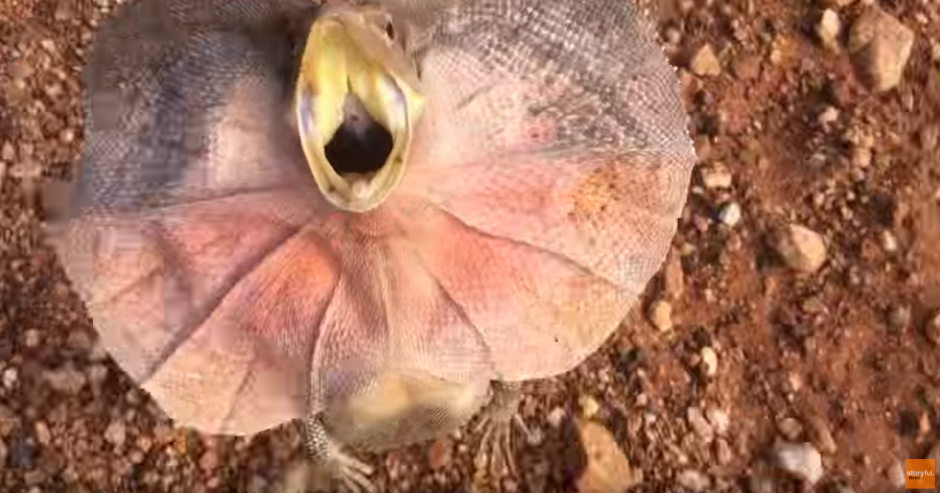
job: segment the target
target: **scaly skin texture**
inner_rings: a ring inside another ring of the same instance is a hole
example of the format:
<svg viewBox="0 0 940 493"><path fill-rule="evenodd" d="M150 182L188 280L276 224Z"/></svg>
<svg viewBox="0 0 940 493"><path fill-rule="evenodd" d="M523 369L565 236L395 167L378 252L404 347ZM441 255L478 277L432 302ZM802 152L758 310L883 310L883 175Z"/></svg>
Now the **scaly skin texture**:
<svg viewBox="0 0 940 493"><path fill-rule="evenodd" d="M570 370L599 347L617 327L664 258L676 226L695 157L674 71L666 62L648 26L624 0L385 0L407 54L417 62L426 106L415 130L405 176L381 206L362 214L337 210L322 196L311 175L289 114L298 55L316 8L303 1L213 0L141 0L118 10L117 19L98 34L86 76L86 141L69 219L53 226L50 237L112 356L179 424L211 433L252 435L290 420L305 421L311 457L355 489L370 489L365 469L339 448L346 445L375 449L399 446L453 430L485 406L497 444L514 421L506 406L485 405L489 384L549 377Z"/></svg>

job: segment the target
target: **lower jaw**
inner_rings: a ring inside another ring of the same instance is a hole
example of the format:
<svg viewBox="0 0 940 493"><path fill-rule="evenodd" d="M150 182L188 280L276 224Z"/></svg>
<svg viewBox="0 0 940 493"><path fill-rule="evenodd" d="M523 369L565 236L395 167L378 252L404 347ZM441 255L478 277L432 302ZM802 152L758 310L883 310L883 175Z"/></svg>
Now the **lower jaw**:
<svg viewBox="0 0 940 493"><path fill-rule="evenodd" d="M390 169L385 174L380 171L365 174L351 173L341 175L327 174L329 182L325 187L321 186L321 190L325 189L324 194L329 202L339 209L349 212L367 212L378 207L388 198L401 171L397 169ZM339 179L343 183L333 183ZM346 192L338 192L338 190L346 190ZM392 166L391 163L384 166Z"/></svg>

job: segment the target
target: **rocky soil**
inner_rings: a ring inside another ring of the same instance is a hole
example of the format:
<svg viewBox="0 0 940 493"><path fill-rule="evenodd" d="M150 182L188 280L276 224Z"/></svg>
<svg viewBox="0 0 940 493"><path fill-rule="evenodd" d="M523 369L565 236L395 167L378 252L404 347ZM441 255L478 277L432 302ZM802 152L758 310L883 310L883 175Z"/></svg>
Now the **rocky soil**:
<svg viewBox="0 0 940 493"><path fill-rule="evenodd" d="M530 385L522 413L537 436L516 447L521 474L492 482L476 474L470 458L478 437L469 431L370 459L379 466L377 482L386 491L481 491L494 484L504 491L607 493L625 491L886 492L903 490L903 459L940 456L940 130L940 1L934 0L722 0L674 0L659 5L660 31L667 54L680 71L700 160L672 254L648 290L641 308L603 350L570 375ZM154 403L119 370L99 346L88 317L42 237L44 201L39 185L69 178L82 138L79 69L94 26L110 10L109 0L0 0L0 492L279 492L292 463L303 456L297 428L288 425L250 440L207 437L172 427Z"/></svg>

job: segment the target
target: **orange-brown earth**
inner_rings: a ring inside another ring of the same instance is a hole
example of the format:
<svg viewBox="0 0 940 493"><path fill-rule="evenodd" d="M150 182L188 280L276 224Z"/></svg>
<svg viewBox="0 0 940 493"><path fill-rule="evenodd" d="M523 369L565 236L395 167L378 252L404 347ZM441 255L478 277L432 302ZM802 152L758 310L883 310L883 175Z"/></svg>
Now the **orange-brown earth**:
<svg viewBox="0 0 940 493"><path fill-rule="evenodd" d="M804 0L678 0L660 6L660 32L672 62L679 67L700 159L671 257L649 288L641 309L603 349L570 375L530 385L522 413L540 439L516 446L522 477L497 482L504 491L587 491L606 463L584 449L630 460L618 481L639 491L830 491L897 492L903 459L927 456L940 437L940 325L931 325L940 308L940 4L935 0L882 0L879 6L914 32L915 40L900 86L874 93L860 68L865 62L849 51L849 31L870 2L844 0L829 6L843 26L830 50L816 35L825 5ZM290 462L303 456L297 428L286 426L253 439L214 439L174 427L98 346L91 322L41 235L42 203L35 194L40 180L68 178L81 142L79 70L95 23L111 9L110 0L0 0L0 457L0 490L7 492L275 491ZM379 466L378 484L388 491L465 491L487 484L474 478L470 456L478 436L468 432L373 458ZM802 225L825 238L825 263L812 273L793 270L780 252L780 232L793 223ZM814 486L777 468L776 439L807 444L790 458L806 467L819 452L823 476ZM602 425L578 441L577 426L587 420ZM698 55L707 44L716 60Z"/></svg>

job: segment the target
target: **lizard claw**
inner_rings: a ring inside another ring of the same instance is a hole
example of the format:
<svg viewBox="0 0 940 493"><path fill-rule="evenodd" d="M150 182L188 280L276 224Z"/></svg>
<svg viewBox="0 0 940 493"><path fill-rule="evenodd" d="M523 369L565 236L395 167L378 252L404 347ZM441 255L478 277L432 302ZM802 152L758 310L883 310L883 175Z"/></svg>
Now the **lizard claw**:
<svg viewBox="0 0 940 493"><path fill-rule="evenodd" d="M518 429L528 440L532 434L519 414L513 413L509 417L485 416L476 427L476 432L482 431L483 435L478 450L476 460L477 464L486 467L492 471L500 469L504 466L511 475L517 475L517 468L512 447L512 435L514 429Z"/></svg>
<svg viewBox="0 0 940 493"><path fill-rule="evenodd" d="M343 491L349 493L377 493L377 489L368 476L372 474L373 468L363 462L348 454L339 450L334 450L329 460L324 464L331 476L338 479L343 487Z"/></svg>
<svg viewBox="0 0 940 493"><path fill-rule="evenodd" d="M288 472L280 493L307 493L311 491L322 491L328 487L327 491L337 491L343 493L377 493L377 488L368 476L374 471L371 467L348 454L337 449L333 449L326 460L318 461L306 460L298 464ZM338 490L332 486L338 482Z"/></svg>
<svg viewBox="0 0 940 493"><path fill-rule="evenodd" d="M353 456L342 450L340 446L332 440L319 416L312 416L307 419L304 424L306 444L309 459L304 474L302 482L310 484L309 472L313 469L316 473L313 478L330 483L338 483L338 491L344 493L377 493L378 489L369 477L373 472L373 468ZM299 493L304 490L295 490Z"/></svg>
<svg viewBox="0 0 940 493"><path fill-rule="evenodd" d="M522 398L516 387L512 387L505 384L494 384L494 397L491 402L484 410L480 420L474 429L475 433L483 433L475 459L476 467L486 467L492 474L505 468L511 475L516 476L518 471L512 448L512 436L514 429L518 429L527 440L531 440L532 434L521 417L517 412L518 402Z"/></svg>

